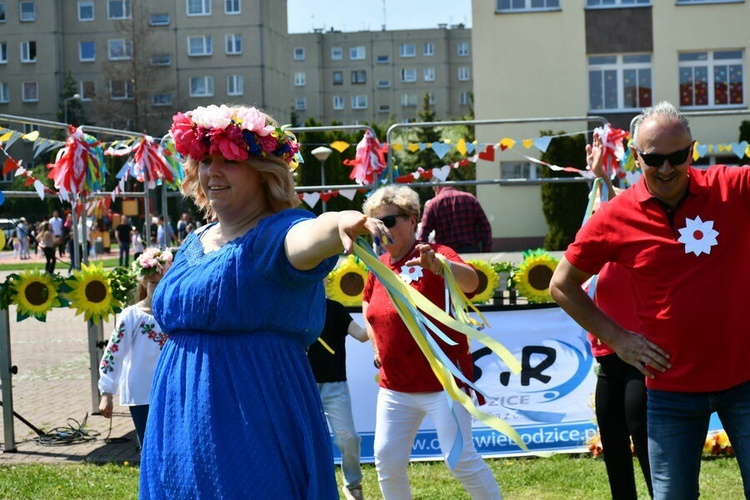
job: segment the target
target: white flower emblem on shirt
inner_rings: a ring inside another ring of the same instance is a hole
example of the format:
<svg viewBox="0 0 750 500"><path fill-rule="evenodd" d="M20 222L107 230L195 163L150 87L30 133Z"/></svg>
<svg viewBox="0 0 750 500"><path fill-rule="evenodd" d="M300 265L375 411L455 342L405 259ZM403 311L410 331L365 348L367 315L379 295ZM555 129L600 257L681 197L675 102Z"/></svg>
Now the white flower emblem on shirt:
<svg viewBox="0 0 750 500"><path fill-rule="evenodd" d="M401 266L401 272L398 276L407 283L411 283L412 281L416 281L423 276L423 271L421 266L415 265L410 266Z"/></svg>
<svg viewBox="0 0 750 500"><path fill-rule="evenodd" d="M678 241L685 244L685 253L693 252L697 257L702 253L710 254L712 246L718 245L716 237L719 233L713 229L714 221L702 221L699 215L694 219L686 218L686 227L678 230L681 235Z"/></svg>

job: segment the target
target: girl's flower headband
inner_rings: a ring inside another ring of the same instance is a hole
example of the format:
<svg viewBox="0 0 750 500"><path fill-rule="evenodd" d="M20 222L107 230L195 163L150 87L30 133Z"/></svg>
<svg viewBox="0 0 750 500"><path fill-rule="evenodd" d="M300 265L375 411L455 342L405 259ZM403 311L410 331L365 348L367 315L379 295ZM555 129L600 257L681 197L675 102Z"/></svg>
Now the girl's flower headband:
<svg viewBox="0 0 750 500"><path fill-rule="evenodd" d="M180 112L173 116L173 124L170 130L177 150L182 156L188 156L200 161L207 155L219 155L230 161L245 161L251 156L262 158L272 155L282 158L293 170L298 166L297 154L299 147L296 137L284 127L279 127L268 115L253 107L231 108L225 105L211 105L207 107L199 107L184 114Z"/></svg>
<svg viewBox="0 0 750 500"><path fill-rule="evenodd" d="M145 277L157 273L164 275L168 271L172 264L173 256L172 251L168 249L162 250L153 247L145 250L132 264L133 273L140 277Z"/></svg>

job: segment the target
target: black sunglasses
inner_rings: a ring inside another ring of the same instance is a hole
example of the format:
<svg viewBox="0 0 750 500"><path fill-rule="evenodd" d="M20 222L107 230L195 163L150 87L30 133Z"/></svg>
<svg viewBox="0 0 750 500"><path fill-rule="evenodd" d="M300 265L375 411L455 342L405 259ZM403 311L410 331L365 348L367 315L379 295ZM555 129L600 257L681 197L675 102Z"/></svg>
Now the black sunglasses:
<svg viewBox="0 0 750 500"><path fill-rule="evenodd" d="M665 159L673 167L681 165L687 161L692 149L694 143L692 141L687 148L667 154L651 153L645 153L637 149L634 149L646 165L657 168L663 165Z"/></svg>
<svg viewBox="0 0 750 500"><path fill-rule="evenodd" d="M385 216L379 219L385 226L385 227L389 229L394 227L395 226L397 222L397 218L403 216L400 214L396 214L398 215L391 215Z"/></svg>

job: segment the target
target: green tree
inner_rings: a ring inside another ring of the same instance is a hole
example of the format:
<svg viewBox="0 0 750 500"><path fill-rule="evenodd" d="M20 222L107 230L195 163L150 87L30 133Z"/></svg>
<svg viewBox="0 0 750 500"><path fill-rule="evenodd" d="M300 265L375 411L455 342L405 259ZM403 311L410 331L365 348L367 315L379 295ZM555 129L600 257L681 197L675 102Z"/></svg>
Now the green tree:
<svg viewBox="0 0 750 500"><path fill-rule="evenodd" d="M548 225L549 231L545 238L544 246L547 251L564 250L574 239L576 232L580 228L587 202L587 197L589 189L587 183L581 182L573 183L546 183L542 185L541 192L543 207L543 212ZM585 149L586 139L584 135L557 137L551 141L547 150L541 157L542 161L552 164L581 168L585 167ZM565 177L578 177L579 174L542 168L540 172L540 178ZM548 136L553 135L551 131L541 131L541 136ZM558 132L557 136L565 133Z"/></svg>

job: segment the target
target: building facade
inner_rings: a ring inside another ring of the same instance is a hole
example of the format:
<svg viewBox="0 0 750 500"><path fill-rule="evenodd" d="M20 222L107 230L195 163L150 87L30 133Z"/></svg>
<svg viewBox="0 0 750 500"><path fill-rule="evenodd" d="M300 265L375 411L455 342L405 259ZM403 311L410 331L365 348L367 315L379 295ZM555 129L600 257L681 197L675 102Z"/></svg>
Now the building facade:
<svg viewBox="0 0 750 500"><path fill-rule="evenodd" d="M459 119L470 111L473 88L472 67L471 30L459 25L442 25L435 29L345 32L332 30L290 35L291 83L294 112L299 124L311 117L326 125L336 121L346 124L376 123L413 121L422 107L424 95L428 95L437 116L443 119Z"/></svg>
<svg viewBox="0 0 750 500"><path fill-rule="evenodd" d="M477 127L478 142L496 143L503 137L522 139L539 137L541 130L576 132L590 130L601 123L585 117L601 116L618 128L627 129L630 121L642 108L667 100L690 115L694 139L704 144L724 144L738 140L741 121L750 119L746 86L749 44L745 20L750 19L750 2L733 0L478 0L472 1L472 43L475 61L492 61L492 64L475 65L474 76L476 119L539 118L534 122ZM518 177L530 180L506 185L479 186L477 194L491 217L498 249L525 249L539 246L548 230L541 208L540 184L534 181L538 168L545 168L523 158L515 149L499 151L494 162L481 161L477 166L477 179L506 179ZM725 151L706 155L696 163L707 165L716 162L738 164L740 158ZM549 117L584 118L567 122L549 122Z"/></svg>
<svg viewBox="0 0 750 500"><path fill-rule="evenodd" d="M143 132L158 136L167 132L174 111L220 103L243 103L259 106L283 122L290 118L288 82L289 67L286 0L0 0L0 113L56 121L80 108L86 124ZM72 89L64 91L67 77L72 80Z"/></svg>

